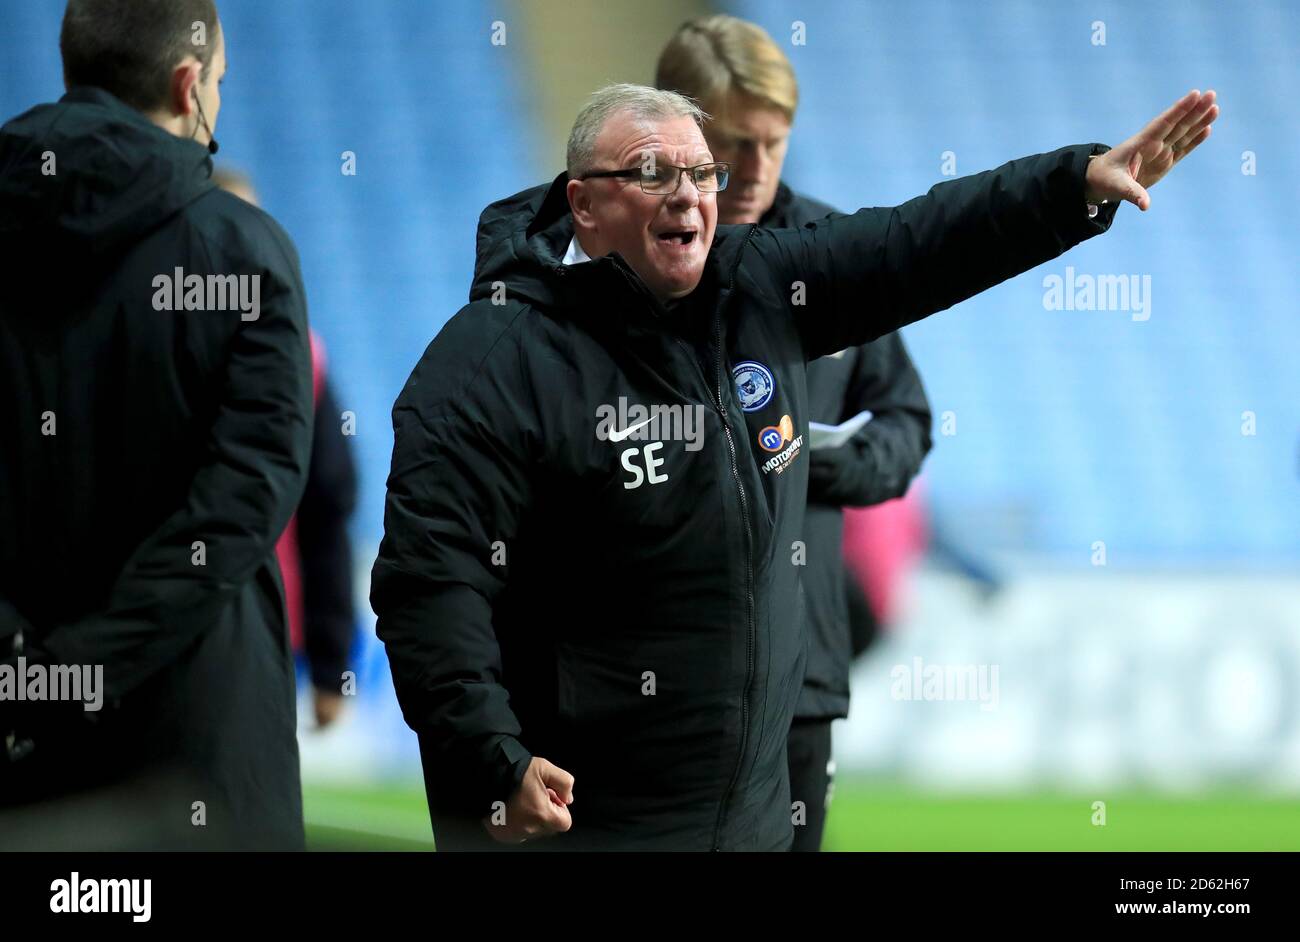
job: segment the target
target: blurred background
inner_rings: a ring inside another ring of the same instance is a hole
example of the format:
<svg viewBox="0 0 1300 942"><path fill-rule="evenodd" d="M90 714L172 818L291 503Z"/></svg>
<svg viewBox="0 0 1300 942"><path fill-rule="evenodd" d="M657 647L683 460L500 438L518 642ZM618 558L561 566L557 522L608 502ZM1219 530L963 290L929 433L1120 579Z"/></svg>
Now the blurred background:
<svg viewBox="0 0 1300 942"><path fill-rule="evenodd" d="M900 203L944 179L1073 142L1118 143L1190 88L1216 88L1223 111L1209 142L1155 190L1150 214L1122 207L1110 234L903 332L934 405L935 447L909 500L919 524L915 561L894 575L887 629L855 667L852 716L836 726L837 781L826 835L829 849L1300 849L1300 326L1296 283L1300 6L1289 2L950 2L606 0L219 0L230 66L223 92L218 165L249 173L266 207L295 238L339 409L352 414L360 501L351 522L358 630L350 661L357 685L339 721L319 731L304 688L300 741L311 846L421 848L430 842L414 734L402 722L367 600L392 442L389 408L422 350L468 296L478 212L491 201L552 178L563 166L563 141L585 94L610 81L651 82L658 51L681 21L710 12L729 12L762 24L792 59L803 92L784 176L795 188L844 209ZM0 0L0 111L5 119L61 95L60 0ZM1059 310L1045 301L1051 278L1135 276L1145 293L1125 310ZM983 679L982 696L955 701L899 692L929 666L968 667Z"/></svg>

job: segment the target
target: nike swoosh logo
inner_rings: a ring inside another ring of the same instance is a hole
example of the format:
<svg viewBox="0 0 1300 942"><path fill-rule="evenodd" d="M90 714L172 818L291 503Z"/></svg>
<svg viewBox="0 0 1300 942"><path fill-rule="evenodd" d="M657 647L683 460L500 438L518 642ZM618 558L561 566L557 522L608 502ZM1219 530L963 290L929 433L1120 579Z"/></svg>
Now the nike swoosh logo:
<svg viewBox="0 0 1300 942"><path fill-rule="evenodd" d="M653 421L654 415L644 421L633 426L628 427L621 432L617 432L612 430L608 433L608 440L614 442L619 442L628 437L631 433Z"/></svg>

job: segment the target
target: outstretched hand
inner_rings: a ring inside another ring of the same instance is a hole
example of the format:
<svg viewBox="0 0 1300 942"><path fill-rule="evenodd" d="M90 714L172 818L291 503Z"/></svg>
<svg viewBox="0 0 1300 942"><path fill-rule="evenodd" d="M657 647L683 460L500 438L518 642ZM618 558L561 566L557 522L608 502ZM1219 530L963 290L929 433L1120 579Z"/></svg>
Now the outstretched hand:
<svg viewBox="0 0 1300 942"><path fill-rule="evenodd" d="M1194 89L1136 134L1106 153L1089 161L1086 177L1086 194L1089 202L1128 200L1144 211L1149 208L1151 200L1147 191L1168 173L1171 168L1209 137L1212 124L1219 114L1214 90L1203 93Z"/></svg>

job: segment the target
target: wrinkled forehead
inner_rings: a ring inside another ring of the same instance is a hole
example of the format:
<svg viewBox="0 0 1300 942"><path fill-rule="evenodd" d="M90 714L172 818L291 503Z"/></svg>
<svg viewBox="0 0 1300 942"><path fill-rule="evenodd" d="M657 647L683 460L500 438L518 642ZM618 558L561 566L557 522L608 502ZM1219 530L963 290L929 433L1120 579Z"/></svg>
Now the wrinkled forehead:
<svg viewBox="0 0 1300 942"><path fill-rule="evenodd" d="M597 160L602 165L619 168L637 165L645 151L651 151L669 163L680 166L690 166L711 161L712 157L704 136L693 119L688 116L652 119L640 118L625 111L610 116L598 136L595 150Z"/></svg>

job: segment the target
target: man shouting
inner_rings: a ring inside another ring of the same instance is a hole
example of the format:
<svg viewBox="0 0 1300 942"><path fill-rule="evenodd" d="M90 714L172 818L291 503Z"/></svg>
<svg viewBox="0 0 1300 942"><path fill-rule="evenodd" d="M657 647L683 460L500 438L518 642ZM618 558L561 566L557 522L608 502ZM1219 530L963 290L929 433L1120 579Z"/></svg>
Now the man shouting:
<svg viewBox="0 0 1300 942"><path fill-rule="evenodd" d="M1205 138L1217 113L1213 93L1191 92L1124 144L1071 146L948 183L896 208L866 209L793 230L717 225L717 197L729 174L706 147L699 107L674 92L617 84L593 95L570 134L565 175L488 207L481 218L472 302L450 320L425 352L394 407L395 444L382 547L373 572L372 599L406 720L419 735L435 837L443 849L506 845L582 849L785 850L793 838L785 744L805 670L798 558L809 462L806 361L875 339L1045 261L1109 227L1121 199L1148 208L1148 188Z"/></svg>

